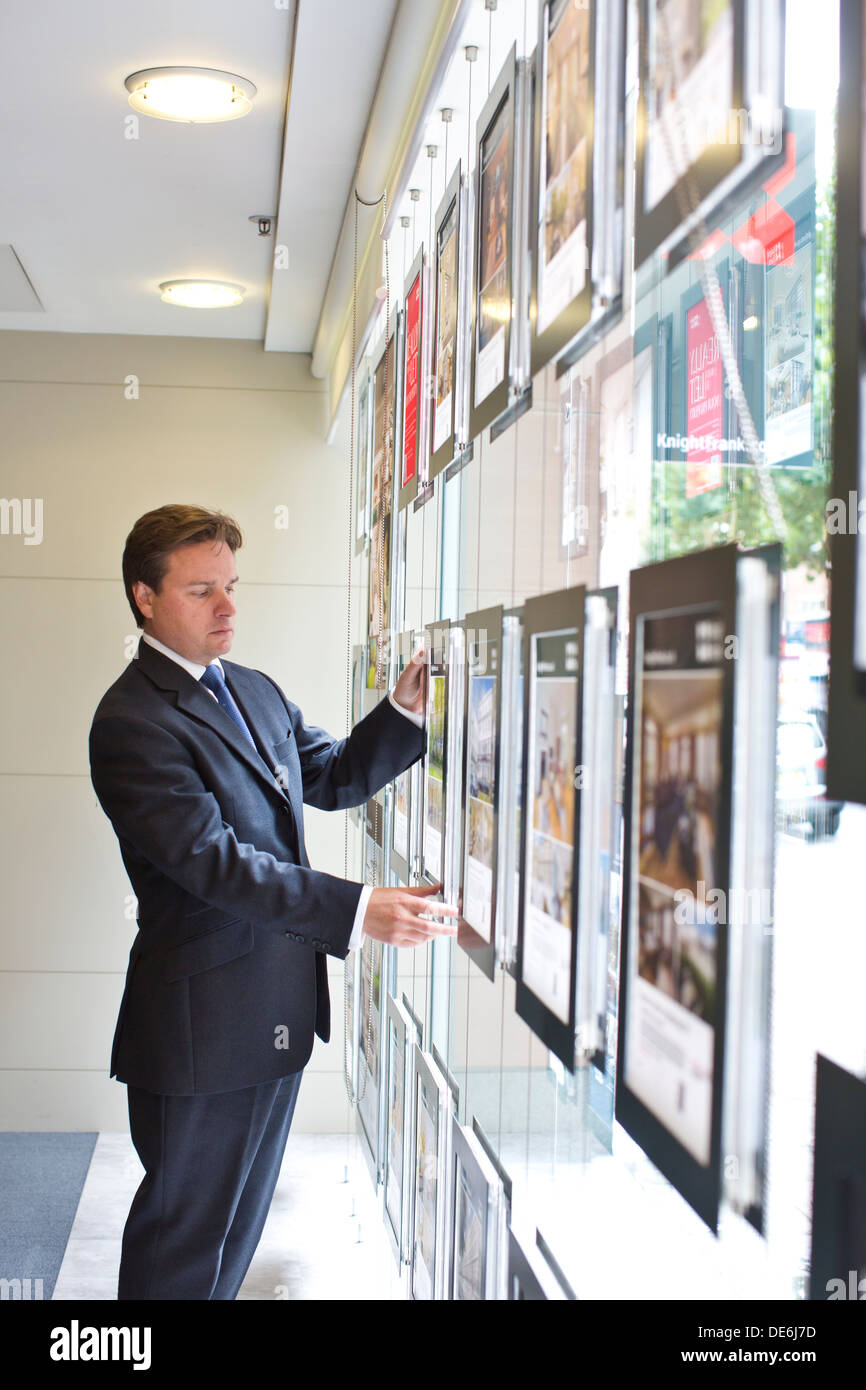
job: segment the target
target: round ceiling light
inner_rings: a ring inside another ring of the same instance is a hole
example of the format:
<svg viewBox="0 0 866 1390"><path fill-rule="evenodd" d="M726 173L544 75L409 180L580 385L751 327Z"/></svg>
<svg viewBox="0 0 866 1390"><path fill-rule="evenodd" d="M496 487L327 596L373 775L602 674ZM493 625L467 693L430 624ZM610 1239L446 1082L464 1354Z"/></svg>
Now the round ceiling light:
<svg viewBox="0 0 866 1390"><path fill-rule="evenodd" d="M224 308L242 303L245 287L235 283L200 279L186 279L161 282L159 287L163 301L183 307L198 308Z"/></svg>
<svg viewBox="0 0 866 1390"><path fill-rule="evenodd" d="M256 86L246 79L230 72L194 67L176 66L145 69L131 74L125 80L131 106L137 111L165 119L190 123L206 123L230 120L246 115L256 94Z"/></svg>

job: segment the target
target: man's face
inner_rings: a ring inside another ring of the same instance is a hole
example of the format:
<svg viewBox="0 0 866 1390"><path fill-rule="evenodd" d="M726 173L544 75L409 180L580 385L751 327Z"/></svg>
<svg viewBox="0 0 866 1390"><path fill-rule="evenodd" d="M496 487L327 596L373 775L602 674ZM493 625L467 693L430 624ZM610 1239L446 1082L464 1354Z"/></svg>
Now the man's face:
<svg viewBox="0 0 866 1390"><path fill-rule="evenodd" d="M233 596L237 578L234 554L224 543L207 540L178 548L169 555L167 571L158 594L141 582L133 586L134 596L144 617L144 631L189 660L204 666L229 652L233 640L235 608Z"/></svg>

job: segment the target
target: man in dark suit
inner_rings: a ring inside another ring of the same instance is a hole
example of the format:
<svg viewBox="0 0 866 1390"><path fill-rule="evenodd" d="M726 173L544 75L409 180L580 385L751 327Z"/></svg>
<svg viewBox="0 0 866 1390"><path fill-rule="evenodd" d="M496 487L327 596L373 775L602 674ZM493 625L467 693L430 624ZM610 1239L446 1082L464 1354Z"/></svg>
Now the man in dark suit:
<svg viewBox="0 0 866 1390"><path fill-rule="evenodd" d="M316 1032L326 1042L331 1028L325 955L342 958L366 936L397 945L416 945L456 928L429 919L429 889L371 888L311 869L304 845L303 802L331 811L363 803L423 753L424 666L413 662L384 699L342 740L310 725L269 676L224 659L234 635L235 554L243 539L232 518L197 507L167 505L140 518L127 539L122 569L128 600L143 635L134 660L99 702L90 733L91 776L99 801L112 823L138 903L138 921L112 1051L111 1074L127 1084L131 1135L145 1170L124 1230L118 1299L234 1299L257 1246L277 1179L301 1078ZM454 909L436 903L436 914L454 916Z"/></svg>

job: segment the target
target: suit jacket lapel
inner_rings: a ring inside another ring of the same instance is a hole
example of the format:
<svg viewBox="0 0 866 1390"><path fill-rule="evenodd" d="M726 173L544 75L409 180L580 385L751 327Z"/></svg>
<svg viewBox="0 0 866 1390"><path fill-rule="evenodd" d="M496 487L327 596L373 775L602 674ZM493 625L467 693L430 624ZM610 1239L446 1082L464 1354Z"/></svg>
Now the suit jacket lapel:
<svg viewBox="0 0 866 1390"><path fill-rule="evenodd" d="M192 717L206 724L223 739L254 773L282 798L286 800L284 792L258 752L253 750L239 728L218 704L208 690L201 687L199 682L176 662L142 641L139 645L137 658L141 668L159 688L175 692L178 707ZM260 702L249 702L244 688L244 707L241 712L261 738L269 722ZM236 674L239 669L232 663L231 684L238 689ZM256 703L261 725L257 719Z"/></svg>

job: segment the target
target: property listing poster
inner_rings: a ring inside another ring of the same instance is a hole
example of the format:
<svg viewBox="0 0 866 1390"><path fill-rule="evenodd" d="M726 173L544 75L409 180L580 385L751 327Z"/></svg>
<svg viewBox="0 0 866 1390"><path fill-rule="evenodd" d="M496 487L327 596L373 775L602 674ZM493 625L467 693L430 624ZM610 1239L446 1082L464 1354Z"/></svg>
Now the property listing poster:
<svg viewBox="0 0 866 1390"><path fill-rule="evenodd" d="M409 856L409 829L411 782L411 770L409 768L394 779L394 793L392 827L392 846L397 855L408 864ZM398 672L402 674L410 654L401 640L398 656Z"/></svg>
<svg viewBox="0 0 866 1390"><path fill-rule="evenodd" d="M508 251L508 225L511 179L511 96L504 101L481 145L480 154L480 232L475 374L475 406L479 405L505 377L506 365L505 357L506 331L511 315L510 270Z"/></svg>
<svg viewBox="0 0 866 1390"><path fill-rule="evenodd" d="M372 1149L376 1149L376 1137L378 1129L378 1103L381 1001L382 943L365 937L360 953L360 1012L359 1021L360 1037L358 1097L358 1109Z"/></svg>
<svg viewBox="0 0 866 1390"><path fill-rule="evenodd" d="M410 775L407 770L395 779L394 813L392 839L394 850L404 860L408 860L409 844L408 840Z"/></svg>
<svg viewBox="0 0 866 1390"><path fill-rule="evenodd" d="M438 233L436 361L435 365L436 381L433 439L433 451L438 450L454 432L454 400L458 307L458 210L456 198Z"/></svg>
<svg viewBox="0 0 866 1390"><path fill-rule="evenodd" d="M389 384L393 343L383 353L374 375L373 472L371 539L369 559L368 611L369 656L368 661L367 682L369 689L384 689L387 682L387 651L380 652L380 634L386 634L389 626L390 606L391 519L393 474L393 436L392 419L393 399Z"/></svg>
<svg viewBox="0 0 866 1390"><path fill-rule="evenodd" d="M404 1101L404 1050L393 1019L389 1019L388 1029L389 1079L388 1102L388 1158L386 1196L386 1205L394 1230L399 1233L401 1229L402 1209Z"/></svg>
<svg viewBox="0 0 866 1390"><path fill-rule="evenodd" d="M362 1055L373 1087L378 1085L379 1032L380 1008L380 985L382 954L382 943L372 940L364 939L361 955L361 1035Z"/></svg>
<svg viewBox="0 0 866 1390"><path fill-rule="evenodd" d="M369 460L369 390L366 381L359 395L358 412L358 435L356 491L357 504L356 519L356 542L363 542L367 529L367 511Z"/></svg>
<svg viewBox="0 0 866 1390"><path fill-rule="evenodd" d="M686 433L688 440L686 455L686 497L692 498L722 485L722 462L721 443L724 438L724 390L723 367L719 346L706 301L702 300L686 312Z"/></svg>
<svg viewBox="0 0 866 1390"><path fill-rule="evenodd" d="M527 899L523 927L522 981L555 1016L567 1024L571 1015L572 908L577 762L577 734L579 651L577 634L570 632L536 636L532 638L528 754Z"/></svg>
<svg viewBox="0 0 866 1390"><path fill-rule="evenodd" d="M424 873L435 882L441 881L443 870L444 782L446 689L447 679L443 662L436 662L431 651L428 686L427 728L425 771L425 794L423 840Z"/></svg>
<svg viewBox="0 0 866 1390"><path fill-rule="evenodd" d="M419 273L412 285L406 300L406 327L404 389L404 424L402 486L407 486L416 475L417 462L420 355L421 340L420 331L421 278Z"/></svg>
<svg viewBox="0 0 866 1390"><path fill-rule="evenodd" d="M413 1292L416 1299L430 1299L434 1298L435 1278L438 1148L438 1092L419 1075L417 1083L418 1091L416 1145L415 1236L415 1255L413 1273Z"/></svg>
<svg viewBox="0 0 866 1390"><path fill-rule="evenodd" d="M590 103L590 7L586 0L553 0L547 11L547 29L544 42L544 79L542 91L543 164L539 190L538 332L542 333L583 290L587 276L587 228L586 199L589 168L589 134L592 118Z"/></svg>
<svg viewBox="0 0 866 1390"><path fill-rule="evenodd" d="M710 146L726 139L733 102L734 25L732 0L649 0L649 49L650 59L645 166L645 212L655 208Z"/></svg>
<svg viewBox="0 0 866 1390"><path fill-rule="evenodd" d="M498 687L498 643L489 639L479 649L484 651L484 660L478 663L480 669L474 671L470 664L468 680L467 774L467 808L462 917L489 944L492 933L492 920L496 782L497 699Z"/></svg>
<svg viewBox="0 0 866 1390"><path fill-rule="evenodd" d="M795 237L795 251L786 263L766 267L765 396L765 458L769 465L779 464L811 453L813 446L813 246L811 233L798 228Z"/></svg>
<svg viewBox="0 0 866 1390"><path fill-rule="evenodd" d="M632 839L632 880L624 1079L629 1088L698 1162L706 1166L710 1160L715 1032L717 1022L718 894L717 872L723 707L724 630L717 610L710 608L689 613L642 619L638 640Z"/></svg>
<svg viewBox="0 0 866 1390"><path fill-rule="evenodd" d="M475 1200L470 1179L458 1154L455 1163L455 1218L454 1279L453 1296L455 1300L480 1301L484 1299L484 1273L487 1233L486 1209L480 1210Z"/></svg>

